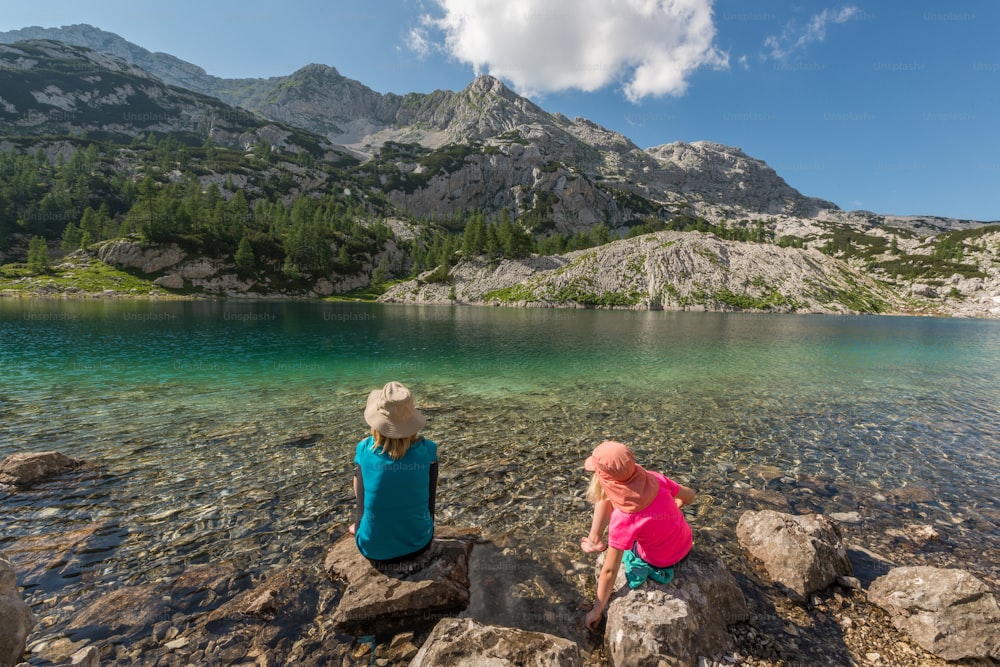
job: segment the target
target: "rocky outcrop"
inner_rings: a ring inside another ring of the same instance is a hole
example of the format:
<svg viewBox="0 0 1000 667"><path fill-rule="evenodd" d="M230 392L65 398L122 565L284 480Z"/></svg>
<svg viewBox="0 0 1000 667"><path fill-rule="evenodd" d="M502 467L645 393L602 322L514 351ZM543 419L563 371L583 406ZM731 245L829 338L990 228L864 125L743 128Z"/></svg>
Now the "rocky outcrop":
<svg viewBox="0 0 1000 667"><path fill-rule="evenodd" d="M786 587L795 596L801 599L834 583L838 578L853 575L852 568L837 525L828 518L818 515L795 515L769 510L744 512L737 525L736 532L741 545L753 559L759 562L771 580Z"/></svg>
<svg viewBox="0 0 1000 667"><path fill-rule="evenodd" d="M953 661L969 659L1000 659L1000 607L996 596L985 583L964 570L919 566L895 568L872 583L868 592L869 600L889 613L895 626L906 633L922 648L946 660Z"/></svg>
<svg viewBox="0 0 1000 667"><path fill-rule="evenodd" d="M891 292L837 260L816 251L724 241L710 234L662 232L614 242L594 249L555 256L502 261L495 264L479 259L460 263L451 271L449 283L423 283L420 278L393 286L381 297L381 301L409 303L448 303L455 301L472 304L557 306L568 305L646 309L753 310L842 313L891 311L896 301Z"/></svg>
<svg viewBox="0 0 1000 667"><path fill-rule="evenodd" d="M7 457L0 465L0 483L17 487L27 487L69 470L85 465L83 461L68 457L59 452L53 451L31 453L27 452L13 454Z"/></svg>
<svg viewBox="0 0 1000 667"><path fill-rule="evenodd" d="M661 665L675 667L693 667L702 658L708 658L729 650L732 642L726 626L749 620L749 608L735 579L719 557L696 546L689 556L674 568L675 576L671 584L661 585L649 580L635 590L628 589L623 569L619 570L614 592L608 606L605 639L610 662L615 666L638 665Z"/></svg>
<svg viewBox="0 0 1000 667"><path fill-rule="evenodd" d="M35 620L30 608L23 600L16 584L15 572L11 563L4 554L0 551L0 630L0 665L14 665L18 663L25 650L27 638L35 624Z"/></svg>
<svg viewBox="0 0 1000 667"><path fill-rule="evenodd" d="M155 273L176 265L184 259L186 255L182 249L175 244L145 246L137 240L131 239L120 239L103 244L97 251L97 258L105 263L116 267L137 269L143 273L150 274Z"/></svg>
<svg viewBox="0 0 1000 667"><path fill-rule="evenodd" d="M574 642L548 634L495 626L483 625L471 619L445 618L438 622L419 651L410 663L410 667L476 667L487 664L493 667L577 667L583 665L579 648Z"/></svg>
<svg viewBox="0 0 1000 667"><path fill-rule="evenodd" d="M447 533L439 530L430 549L418 558L396 565L390 565L378 570L359 552L353 536L345 536L330 549L325 561L325 568L330 578L347 583L343 597L333 617L334 626L344 632L355 635L390 635L405 631L429 628L441 617L465 610L469 602L468 562L474 541L474 536Z"/></svg>

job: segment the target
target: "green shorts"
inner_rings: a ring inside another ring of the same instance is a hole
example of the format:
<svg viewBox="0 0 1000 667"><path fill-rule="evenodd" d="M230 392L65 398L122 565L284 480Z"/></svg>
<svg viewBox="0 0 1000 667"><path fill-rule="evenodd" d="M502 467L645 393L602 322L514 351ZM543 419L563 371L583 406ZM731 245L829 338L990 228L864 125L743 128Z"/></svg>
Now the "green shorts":
<svg viewBox="0 0 1000 667"><path fill-rule="evenodd" d="M636 589L648 579L652 579L659 584L667 584L672 581L674 574L673 567L658 568L647 564L633 549L625 552L623 558L625 574L629 588Z"/></svg>

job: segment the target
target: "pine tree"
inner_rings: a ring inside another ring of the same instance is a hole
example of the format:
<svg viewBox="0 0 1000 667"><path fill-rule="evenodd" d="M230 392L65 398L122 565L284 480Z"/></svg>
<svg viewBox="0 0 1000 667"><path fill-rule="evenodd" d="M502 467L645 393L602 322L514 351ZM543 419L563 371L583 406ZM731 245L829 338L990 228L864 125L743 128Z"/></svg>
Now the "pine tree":
<svg viewBox="0 0 1000 667"><path fill-rule="evenodd" d="M486 227L483 213L477 213L472 216L467 223L462 235L462 253L464 258L471 258L479 255L483 253L485 249L485 241Z"/></svg>
<svg viewBox="0 0 1000 667"><path fill-rule="evenodd" d="M29 243L27 255L27 269L36 275L47 273L51 270L49 261L47 244L44 238L40 236L33 236Z"/></svg>
<svg viewBox="0 0 1000 667"><path fill-rule="evenodd" d="M256 267L256 262L252 245L248 237L244 235L241 239L234 255L234 261L238 272L244 275L252 273Z"/></svg>
<svg viewBox="0 0 1000 667"><path fill-rule="evenodd" d="M61 242L61 247L63 250L70 251L75 250L80 247L80 243L83 233L80 228L75 223L69 223L63 231Z"/></svg>

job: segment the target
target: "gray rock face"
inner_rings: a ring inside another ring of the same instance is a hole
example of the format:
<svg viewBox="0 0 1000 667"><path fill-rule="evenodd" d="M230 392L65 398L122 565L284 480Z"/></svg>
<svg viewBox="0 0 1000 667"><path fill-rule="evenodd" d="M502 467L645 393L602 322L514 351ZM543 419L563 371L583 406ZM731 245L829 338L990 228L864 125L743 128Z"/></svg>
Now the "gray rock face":
<svg viewBox="0 0 1000 667"><path fill-rule="evenodd" d="M457 211L506 209L523 213L535 209L541 197L549 197L548 216L555 229L564 233L592 226L606 220L621 220L626 216L610 193L597 187L588 179L562 166L542 168L543 159L537 147L511 143L500 146L494 154L467 156L460 168L433 177L422 187L411 192L396 190L389 193L390 202L418 217L451 215Z"/></svg>
<svg viewBox="0 0 1000 667"><path fill-rule="evenodd" d="M797 215L810 218L825 209L838 209L832 202L806 197L790 186L767 164L744 153L741 149L713 142L700 141L691 143L676 142L651 148L647 151L656 161L661 169L651 175L656 188L665 191L679 191L691 195L698 195L709 201L718 201L761 213Z"/></svg>
<svg viewBox="0 0 1000 667"><path fill-rule="evenodd" d="M342 631L356 635L385 635L431 627L441 618L466 609L469 599L468 563L474 540L470 536L443 537L439 534L431 548L413 561L390 566L383 572L376 570L358 549L352 535L345 536L330 549L325 560L325 568L330 578L348 582L343 597L333 616L333 625Z"/></svg>
<svg viewBox="0 0 1000 667"><path fill-rule="evenodd" d="M889 613L895 626L906 633L922 648L946 660L953 661L975 658L987 658L1000 659L1000 607L996 596L987 585L969 573L959 569L947 569L924 566L897 567L872 583L868 592L869 600Z"/></svg>
<svg viewBox="0 0 1000 667"><path fill-rule="evenodd" d="M16 453L6 458L0 465L0 484L6 484L18 487L25 487L65 471L84 465L83 461L73 459L55 451L32 453Z"/></svg>
<svg viewBox="0 0 1000 667"><path fill-rule="evenodd" d="M795 596L802 598L833 583L839 576L851 576L853 571L836 524L822 515L795 515L768 510L744 512L737 525L736 533L742 547L754 558L760 561L770 579L788 588Z"/></svg>
<svg viewBox="0 0 1000 667"><path fill-rule="evenodd" d="M619 571L616 588L608 607L605 639L611 664L617 666L652 665L678 667L687 667L699 664L699 658L716 655L730 649L732 641L726 626L749 619L749 609L737 582L718 556L701 550L696 546L687 558L675 567L675 575L671 584L663 585L648 581L636 590L628 589L623 570Z"/></svg>
<svg viewBox="0 0 1000 667"><path fill-rule="evenodd" d="M0 630L0 665L13 665L18 664L25 649L27 637L35 625L35 620L30 608L23 600L17 587L14 569L7 557L0 551Z"/></svg>
<svg viewBox="0 0 1000 667"><path fill-rule="evenodd" d="M478 667L485 664L494 667L576 667L583 665L579 649L574 642L548 634L495 626L483 625L471 619L446 618L439 621L411 663L409 667Z"/></svg>

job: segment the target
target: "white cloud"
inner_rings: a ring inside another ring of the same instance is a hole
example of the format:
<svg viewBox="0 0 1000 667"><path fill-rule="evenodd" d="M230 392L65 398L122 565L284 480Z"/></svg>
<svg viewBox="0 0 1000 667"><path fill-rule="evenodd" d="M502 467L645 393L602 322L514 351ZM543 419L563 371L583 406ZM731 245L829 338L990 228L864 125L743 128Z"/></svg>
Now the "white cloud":
<svg viewBox="0 0 1000 667"><path fill-rule="evenodd" d="M429 37L426 25L422 25L411 29L406 41L408 47L421 59L425 58L437 49L436 45Z"/></svg>
<svg viewBox="0 0 1000 667"><path fill-rule="evenodd" d="M807 24L802 26L793 21L786 25L781 35L773 35L766 38L764 44L769 50L770 57L777 59L783 59L813 42L825 41L827 24L839 24L844 23L860 13L859 7L851 6L845 6L837 10L827 9L818 14L813 15Z"/></svg>
<svg viewBox="0 0 1000 667"><path fill-rule="evenodd" d="M459 61L471 64L477 74L487 73L507 80L524 95L575 89L589 92L620 82L627 97L634 102L648 96L683 95L692 73L700 67L728 68L728 55L717 50L713 44L715 33L711 0L434 0L443 14L439 16L426 15L410 35L410 46L418 55L430 53L436 46Z"/></svg>

